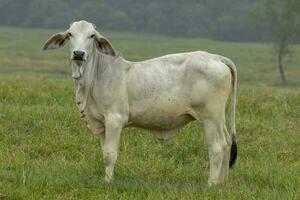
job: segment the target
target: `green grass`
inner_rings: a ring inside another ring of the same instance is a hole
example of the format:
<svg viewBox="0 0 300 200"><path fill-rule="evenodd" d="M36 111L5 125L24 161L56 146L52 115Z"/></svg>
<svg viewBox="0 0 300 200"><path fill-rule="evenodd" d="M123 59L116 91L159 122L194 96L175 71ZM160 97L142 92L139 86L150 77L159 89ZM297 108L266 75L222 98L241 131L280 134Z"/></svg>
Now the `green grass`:
<svg viewBox="0 0 300 200"><path fill-rule="evenodd" d="M236 165L230 172L229 181L224 185L209 188L207 184L209 166L207 151L204 141L202 126L196 123L191 123L178 133L177 137L167 142L161 142L147 131L134 128L126 129L121 137L120 152L115 171L115 182L111 185L107 185L102 182L104 172L99 138L91 134L80 117L74 102L74 91L68 58L68 49L49 52L41 52L42 43L56 30L30 30L6 28L0 28L0 199L36 199L214 199L300 199L300 77L300 46L294 46L295 53L286 62L286 68L289 85L285 87L279 86L276 63L273 57L271 45L265 44L219 42L201 39L190 39L172 38L155 35L126 33L104 32L116 48L122 52L125 57L131 60L141 60L169 53L201 49L225 55L233 59L237 65L239 73L238 116L237 120L239 153Z"/></svg>

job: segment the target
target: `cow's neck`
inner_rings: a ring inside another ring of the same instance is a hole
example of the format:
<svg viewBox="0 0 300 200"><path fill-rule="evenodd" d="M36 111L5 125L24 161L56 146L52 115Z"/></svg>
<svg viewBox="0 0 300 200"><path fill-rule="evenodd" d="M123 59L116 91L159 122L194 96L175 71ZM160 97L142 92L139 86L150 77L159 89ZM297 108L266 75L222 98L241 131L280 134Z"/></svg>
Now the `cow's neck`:
<svg viewBox="0 0 300 200"><path fill-rule="evenodd" d="M98 52L95 50L87 60L81 66L75 63L72 64L72 77L74 78L76 87L76 102L81 112L87 110L87 104L92 104L95 102L91 102L92 98L92 94L95 83L105 82L107 71L110 70L110 66L116 59L116 57L112 57ZM97 86L97 90L102 89ZM101 83L99 86L101 87Z"/></svg>

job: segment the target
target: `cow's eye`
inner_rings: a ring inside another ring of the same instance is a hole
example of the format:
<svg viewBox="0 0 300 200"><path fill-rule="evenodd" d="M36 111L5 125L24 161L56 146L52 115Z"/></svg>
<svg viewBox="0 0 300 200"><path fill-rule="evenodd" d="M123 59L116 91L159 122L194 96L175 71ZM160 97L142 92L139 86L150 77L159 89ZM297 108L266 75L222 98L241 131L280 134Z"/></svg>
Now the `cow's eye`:
<svg viewBox="0 0 300 200"><path fill-rule="evenodd" d="M93 34L89 37L92 38L96 37L95 36L95 34Z"/></svg>
<svg viewBox="0 0 300 200"><path fill-rule="evenodd" d="M73 35L69 32L67 33L68 37L72 37Z"/></svg>

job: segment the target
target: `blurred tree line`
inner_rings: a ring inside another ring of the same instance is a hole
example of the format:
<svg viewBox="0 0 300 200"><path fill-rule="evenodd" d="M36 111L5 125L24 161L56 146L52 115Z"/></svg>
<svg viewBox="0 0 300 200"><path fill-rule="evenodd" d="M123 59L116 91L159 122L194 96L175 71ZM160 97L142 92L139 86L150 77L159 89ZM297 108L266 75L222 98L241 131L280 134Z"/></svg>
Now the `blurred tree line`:
<svg viewBox="0 0 300 200"><path fill-rule="evenodd" d="M100 29L159 33L173 36L192 37L204 37L221 40L242 41L257 41L269 39L266 33L272 29L266 24L257 23L257 9L263 0L162 0L124 0L120 1L112 0L15 0L0 0L0 25L13 26L47 28L62 28L67 26L70 22L81 19L85 19L95 23Z"/></svg>
<svg viewBox="0 0 300 200"><path fill-rule="evenodd" d="M194 37L206 37L223 40L261 40L264 36L264 30L253 28L252 17L255 6L259 0L178 0L150 0L124 0L120 1L112 0L88 0L84 1L80 0L0 0L0 25L11 26L48 28L61 28L73 21L83 19L93 22L102 29L145 32L152 32L175 36Z"/></svg>

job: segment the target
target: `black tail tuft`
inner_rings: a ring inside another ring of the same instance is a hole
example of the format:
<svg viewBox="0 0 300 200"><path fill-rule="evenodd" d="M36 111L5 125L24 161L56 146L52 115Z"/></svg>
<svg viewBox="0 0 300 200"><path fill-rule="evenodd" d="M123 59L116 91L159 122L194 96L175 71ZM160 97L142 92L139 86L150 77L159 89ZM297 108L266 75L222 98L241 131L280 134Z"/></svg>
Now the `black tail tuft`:
<svg viewBox="0 0 300 200"><path fill-rule="evenodd" d="M231 149L230 158L229 167L232 168L237 158L237 145L236 140L234 135L232 138L232 142Z"/></svg>

